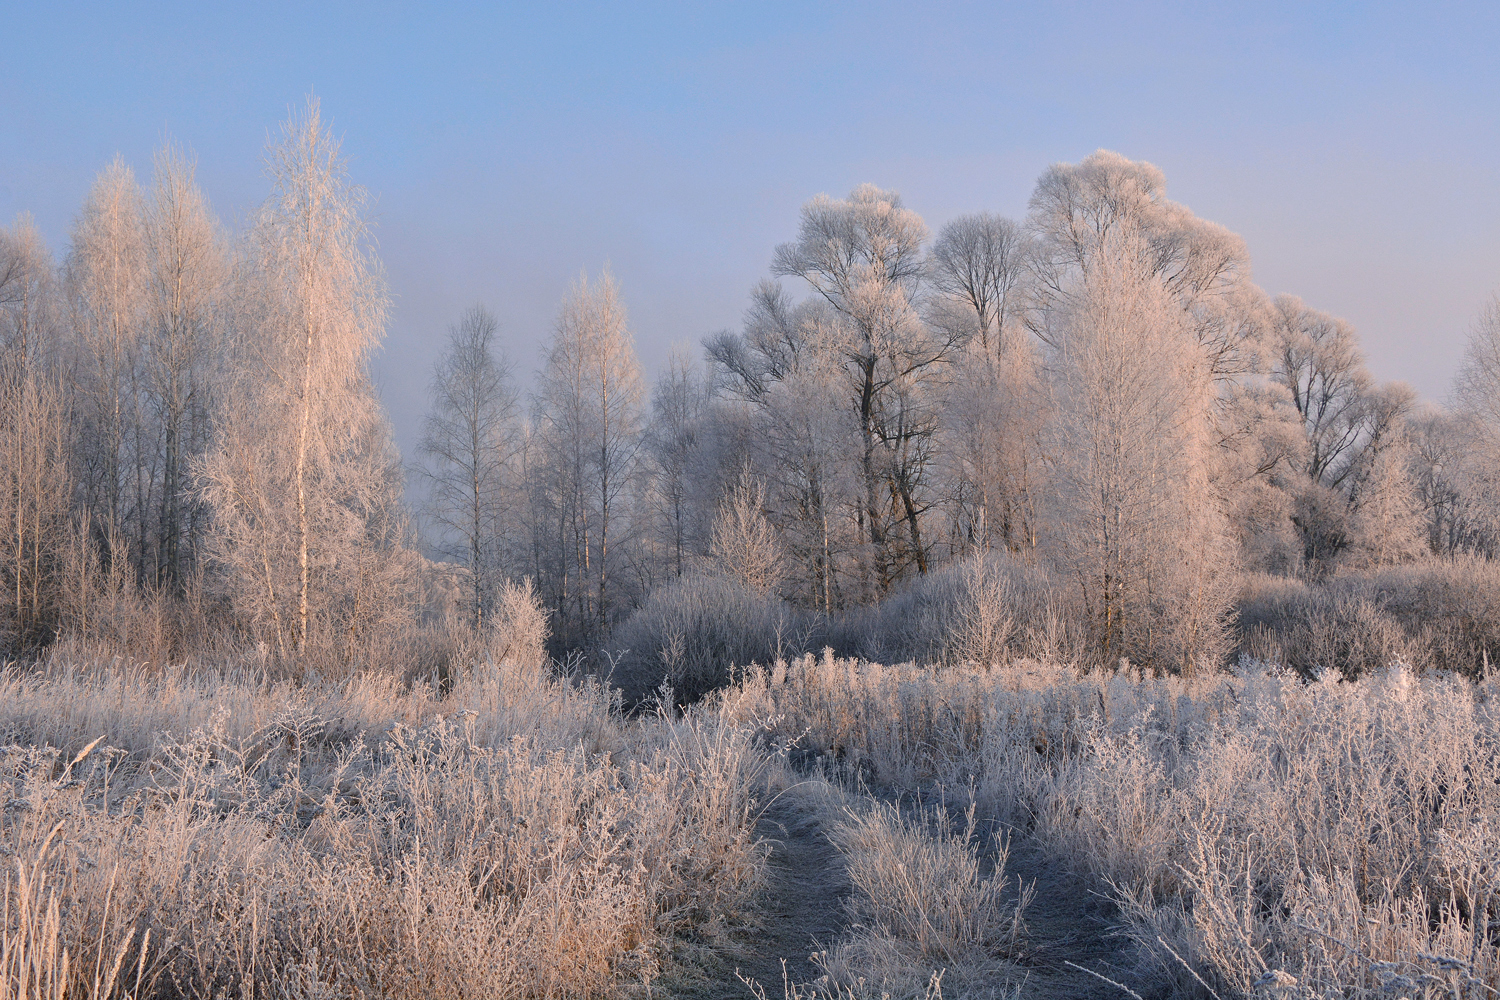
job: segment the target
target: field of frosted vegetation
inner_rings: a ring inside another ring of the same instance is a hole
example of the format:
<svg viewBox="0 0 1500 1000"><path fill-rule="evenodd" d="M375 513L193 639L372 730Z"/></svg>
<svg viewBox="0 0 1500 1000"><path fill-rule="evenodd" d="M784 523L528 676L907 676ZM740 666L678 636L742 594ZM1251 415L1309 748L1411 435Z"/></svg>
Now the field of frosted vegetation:
<svg viewBox="0 0 1500 1000"><path fill-rule="evenodd" d="M619 700L593 679L561 676L541 663L479 661L442 685L365 672L341 681L285 682L253 669L157 668L59 658L0 678L5 886L2 963L5 997L230 995L431 997L636 995L647 983L667 995L726 995L704 979L705 955L759 929L769 846L756 836L756 816L771 807L820 813L852 884L844 935L822 943L821 980L799 987L804 996L930 996L935 972L944 996L1046 995L1027 909L1048 905L1006 875L1006 851L1024 847L1106 900L1120 935L1107 974L1143 995L1477 997L1500 985L1492 925L1497 886L1500 727L1494 682L1387 667L1348 681L1330 672L1313 681L1247 658L1232 672L1160 678L1019 659L1002 665L888 666L825 654L751 669L689 710L622 714Z"/></svg>
<svg viewBox="0 0 1500 1000"><path fill-rule="evenodd" d="M1105 151L1043 172L1024 220L965 214L934 232L894 193L865 184L844 199L816 196L750 296L743 324L678 352L648 384L616 279L582 276L564 296L539 369L521 386L505 346L528 336L477 305L454 323L433 369L420 449L404 465L369 371L391 309L361 190L313 101L267 150L271 196L238 233L219 225L181 147L161 150L147 185L120 159L101 172L56 257L23 216L0 239L0 1000L196 998L775 997L800 1000L959 997L1476 998L1500 995L1500 688L1490 667L1500 630L1500 299L1479 315L1447 409L1372 376L1347 322L1253 285L1245 242L1167 198L1160 170Z"/></svg>

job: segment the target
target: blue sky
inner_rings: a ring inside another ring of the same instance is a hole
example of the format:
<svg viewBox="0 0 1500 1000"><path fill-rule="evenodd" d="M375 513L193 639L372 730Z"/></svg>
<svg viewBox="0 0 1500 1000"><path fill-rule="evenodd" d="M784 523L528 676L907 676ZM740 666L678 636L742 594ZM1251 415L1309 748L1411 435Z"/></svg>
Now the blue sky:
<svg viewBox="0 0 1500 1000"><path fill-rule="evenodd" d="M841 195L865 180L898 190L934 229L956 214L985 208L1018 217L1041 170L1104 146L1163 168L1170 196L1247 238L1258 283L1272 293L1291 292L1356 324L1378 377L1408 379L1429 399L1444 396L1470 321L1500 280L1500 12L1479 5L1283 4L641 4L484 6L298 5L33 5L8 12L0 63L0 220L31 211L58 253L94 175L118 152L146 178L152 150L169 135L197 152L200 184L230 226L266 196L260 152L289 109L313 91L344 140L354 178L369 189L396 309L377 373L404 447L414 442L427 371L449 322L474 301L493 308L521 373L529 375L569 280L608 261L622 282L644 364L653 371L671 346L738 323L751 285L765 274L775 244L793 237L800 204L818 192Z"/></svg>

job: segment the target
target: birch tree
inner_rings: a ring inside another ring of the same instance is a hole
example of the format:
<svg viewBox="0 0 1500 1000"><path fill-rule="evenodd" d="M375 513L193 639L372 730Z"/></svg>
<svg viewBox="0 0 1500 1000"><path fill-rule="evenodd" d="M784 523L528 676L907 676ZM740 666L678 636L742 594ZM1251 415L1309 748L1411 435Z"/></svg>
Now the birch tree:
<svg viewBox="0 0 1500 1000"><path fill-rule="evenodd" d="M1123 656L1190 669L1221 654L1227 601L1219 576L1224 557L1222 516L1208 485L1209 413L1212 389L1210 367L1183 315L1152 273L1152 245L1119 232L1108 236L1075 287L1067 287L1067 307L1052 316L1046 335L1054 417L1049 438L1053 463L1052 552L1077 581L1097 655L1106 663Z"/></svg>
<svg viewBox="0 0 1500 1000"><path fill-rule="evenodd" d="M1467 452L1482 448L1482 430L1471 417L1430 405L1419 407L1408 421L1406 428L1413 490L1423 518L1428 550L1437 555L1451 557L1463 549L1465 502L1462 472Z"/></svg>
<svg viewBox="0 0 1500 1000"><path fill-rule="evenodd" d="M135 391L139 374L140 343L144 335L147 265L144 232L144 204L133 173L118 156L97 178L73 227L67 277L78 376L75 394L82 433L78 456L84 477L85 499L102 543L127 531L127 487L135 468ZM111 566L115 554L105 548L101 553L106 567Z"/></svg>
<svg viewBox="0 0 1500 1000"><path fill-rule="evenodd" d="M1042 356L1034 342L1013 329L1014 342L998 357L971 348L960 355L943 399L938 464L951 526L950 546L955 553L998 546L1018 554L1035 548L1037 541L1037 501L1045 482L1045 456L1041 450L1042 432L1048 418L1049 398L1044 388Z"/></svg>
<svg viewBox="0 0 1500 1000"><path fill-rule="evenodd" d="M53 297L55 288L53 259L29 217L22 216L11 230L0 229L0 533L0 585L0 628L11 655L32 654L53 638L60 616L61 555L68 541L71 490L71 421L55 367L58 357Z"/></svg>
<svg viewBox="0 0 1500 1000"><path fill-rule="evenodd" d="M496 342L499 322L483 306L474 306L450 330L447 350L434 368L430 385L430 407L424 421L422 473L429 484L429 514L446 537L454 542L470 573L470 620L476 630L484 627L501 571L501 546L512 486L511 477L520 448L517 397L511 378L511 366Z"/></svg>
<svg viewBox="0 0 1500 1000"><path fill-rule="evenodd" d="M1214 448L1205 455L1212 494L1248 519L1244 542L1265 565L1285 565L1287 515L1311 525L1340 510L1341 487L1325 484L1319 472L1317 489L1301 489L1288 464L1290 455L1323 468L1329 456L1315 448L1284 446L1288 414L1282 395L1297 397L1296 379L1278 360L1278 311L1250 281L1249 257L1241 238L1167 198L1164 175L1155 167L1101 149L1077 164L1056 164L1043 174L1031 199L1027 224L1036 239L1026 323L1043 339L1050 336L1049 314L1072 308L1069 297L1086 286L1090 269L1122 238L1137 243L1140 268L1162 289L1201 356L1212 385L1209 413ZM1327 540L1335 539L1342 529L1329 522ZM1334 435L1322 443L1340 449Z"/></svg>
<svg viewBox="0 0 1500 1000"><path fill-rule="evenodd" d="M695 549L696 536L702 533L695 516L702 501L701 482L695 480L702 473L701 432L710 397L697 365L687 352L674 348L669 355L666 369L657 380L651 392L651 417L643 440L652 465L651 486L647 497L657 524L669 575L681 578Z"/></svg>
<svg viewBox="0 0 1500 1000"><path fill-rule="evenodd" d="M639 460L645 389L617 282L607 269L596 283L582 275L564 300L533 399L533 418L547 454L547 464L539 468L555 521L552 598L581 646L605 640L617 607L613 585L624 499L630 495Z"/></svg>
<svg viewBox="0 0 1500 1000"><path fill-rule="evenodd" d="M54 638L62 613L61 603L64 554L70 535L70 424L59 385L43 371L20 371L15 359L0 363L0 525L0 585L0 634L9 656L32 655Z"/></svg>
<svg viewBox="0 0 1500 1000"><path fill-rule="evenodd" d="M1193 214L1187 207L1168 199L1164 174L1151 163L1130 160L1114 152L1100 149L1077 164L1055 164L1042 174L1030 200L1027 225L1033 236L1029 258L1033 277L1028 284L1027 324L1041 338L1049 335L1048 313L1066 307L1095 261L1124 240L1138 247L1139 265L1163 289L1204 358L1215 389L1211 416L1216 438L1221 445L1240 431L1231 409L1238 387L1255 372L1262 352L1264 295L1250 283L1250 259L1243 239L1223 227ZM1232 473L1212 461L1211 475L1221 493L1232 488Z"/></svg>
<svg viewBox="0 0 1500 1000"><path fill-rule="evenodd" d="M221 298L228 269L222 239L204 196L194 181L194 162L178 147L170 144L155 154L153 190L145 212L144 227L148 277L146 291L149 328L142 360L144 397L159 430L161 467L154 522L156 558L154 582L177 592L182 588L185 568L195 550L201 519L189 496L189 465L206 451L210 431L211 393L218 371Z"/></svg>
<svg viewBox="0 0 1500 1000"><path fill-rule="evenodd" d="M1402 432L1370 455L1351 503L1350 529L1351 543L1343 564L1371 568L1400 564L1416 560L1428 551L1428 525L1422 497L1411 473L1410 448Z"/></svg>
<svg viewBox="0 0 1500 1000"><path fill-rule="evenodd" d="M313 101L289 121L266 157L274 192L259 213L248 245L250 271L243 280L234 376L226 392L214 448L204 464L206 493L215 517L217 554L231 587L281 651L305 652L313 634L315 611L334 612L335 589L349 580L350 562L370 548L381 552L390 547L391 454L388 435L368 378L366 363L382 336L389 301L363 213L364 193L350 183L338 144Z"/></svg>
<svg viewBox="0 0 1500 1000"><path fill-rule="evenodd" d="M722 499L711 529L711 556L720 574L738 579L753 591L763 594L776 594L781 583L783 558L781 542L764 512L766 496L764 486L756 480L750 469L745 468Z"/></svg>

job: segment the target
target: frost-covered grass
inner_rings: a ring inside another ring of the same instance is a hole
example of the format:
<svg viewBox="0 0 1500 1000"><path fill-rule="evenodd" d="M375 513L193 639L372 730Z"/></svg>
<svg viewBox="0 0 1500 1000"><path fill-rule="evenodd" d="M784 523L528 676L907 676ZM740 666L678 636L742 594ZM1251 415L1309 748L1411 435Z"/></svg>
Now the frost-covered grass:
<svg viewBox="0 0 1500 1000"><path fill-rule="evenodd" d="M1256 664L1202 678L1149 678L1028 662L988 668L885 666L825 656L750 671L687 715L626 717L603 687L556 678L540 667L486 666L457 676L448 690L364 674L336 683L282 683L251 675L58 665L0 676L0 853L6 854L0 997L100 995L611 996L661 975L680 937L720 940L715 929L754 909L768 851L753 835L757 810L803 766L846 780L820 804L853 886L846 935L827 944L825 994L924 995L937 971L947 996L1025 980L1025 915L996 834L1023 837L1117 903L1117 918L1138 959L1136 985L1191 995L1468 997L1500 989L1500 713L1500 685L1391 667L1354 680L1307 680Z"/></svg>
<svg viewBox="0 0 1500 1000"><path fill-rule="evenodd" d="M657 974L674 936L733 915L748 905L763 874L764 849L751 839L754 806L767 760L747 728L708 714L625 722L600 686L561 682L537 668L489 667L461 676L448 693L365 675L332 685L294 685L215 674L54 667L42 673L0 675L0 850L6 857L0 997L239 996L495 997L604 995Z"/></svg>
<svg viewBox="0 0 1500 1000"><path fill-rule="evenodd" d="M1236 672L1194 679L1148 679L1027 663L992 669L892 667L824 657L750 675L724 699L734 714L770 720L889 791L911 792L941 784L952 794L972 784L979 814L1034 838L1057 863L1082 873L1117 901L1121 927L1138 946L1142 974L1186 994L1254 995L1259 989L1297 996L1481 996L1500 988L1500 957L1494 932L1500 908L1500 685L1439 675L1417 676L1400 665L1348 682L1331 673L1312 683L1253 663Z"/></svg>
<svg viewBox="0 0 1500 1000"><path fill-rule="evenodd" d="M940 804L908 811L893 803L876 801L846 808L831 836L845 858L854 893L850 906L851 932L825 959L831 981L849 988L861 981L878 985L882 993L924 996L935 972L949 995L965 996L972 991L995 992L1003 984L1020 982L1025 977L1009 959L1015 957L1023 937L1027 891L1014 892L1006 871L1007 849L1002 839L988 845L978 832L973 808L957 822ZM992 856L992 871L985 873L985 854Z"/></svg>

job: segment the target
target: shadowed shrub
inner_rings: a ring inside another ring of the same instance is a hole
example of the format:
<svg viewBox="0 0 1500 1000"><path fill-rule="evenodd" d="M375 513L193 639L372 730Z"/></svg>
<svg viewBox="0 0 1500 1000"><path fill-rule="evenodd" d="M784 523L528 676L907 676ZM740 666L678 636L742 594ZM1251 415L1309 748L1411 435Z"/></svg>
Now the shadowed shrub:
<svg viewBox="0 0 1500 1000"><path fill-rule="evenodd" d="M887 664L913 662L928 665L950 665L967 661L987 665L1027 656L1054 658L1076 655L1076 624L1069 625L1070 611L1056 594L1046 571L1001 553L991 553L953 562L916 579L877 605L849 610L832 623L827 642L837 653Z"/></svg>
<svg viewBox="0 0 1500 1000"><path fill-rule="evenodd" d="M1367 573L1343 573L1311 586L1292 579L1255 576L1246 579L1240 602L1241 650L1253 657L1281 663L1309 677L1325 669L1352 677L1399 661L1417 669L1434 668L1478 676L1490 658L1500 651L1500 567L1488 560L1460 556L1450 560L1433 560Z"/></svg>
<svg viewBox="0 0 1500 1000"><path fill-rule="evenodd" d="M628 702L640 700L664 683L671 687L678 704L691 704L730 682L734 668L768 663L803 652L808 625L788 604L772 594L754 589L730 575L704 574L689 576L657 588L615 633L612 645L621 652L616 675L610 679L624 690Z"/></svg>

